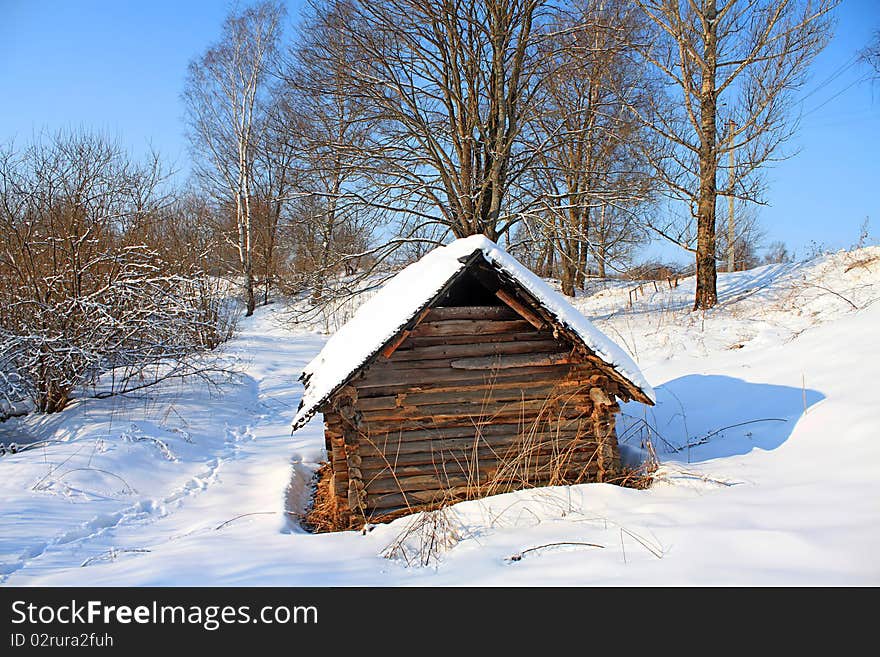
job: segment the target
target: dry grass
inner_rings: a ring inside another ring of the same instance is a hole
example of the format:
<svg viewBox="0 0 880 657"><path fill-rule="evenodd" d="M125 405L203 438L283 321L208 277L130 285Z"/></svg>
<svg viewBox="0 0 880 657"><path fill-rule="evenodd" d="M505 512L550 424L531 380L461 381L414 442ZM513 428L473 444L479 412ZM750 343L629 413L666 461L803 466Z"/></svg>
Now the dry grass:
<svg viewBox="0 0 880 657"><path fill-rule="evenodd" d="M308 531L315 533L321 533L346 530L350 528L351 522L349 518L340 511L338 500L331 492L331 487L333 472L329 462L324 462L315 473L315 491L313 497L313 504L302 519L302 526Z"/></svg>
<svg viewBox="0 0 880 657"><path fill-rule="evenodd" d="M448 506L432 510L422 511L412 517L405 527L383 551L382 556L388 559L401 560L408 566L417 566L426 567L439 562L443 554L456 545L461 539L459 524L455 520Z"/></svg>

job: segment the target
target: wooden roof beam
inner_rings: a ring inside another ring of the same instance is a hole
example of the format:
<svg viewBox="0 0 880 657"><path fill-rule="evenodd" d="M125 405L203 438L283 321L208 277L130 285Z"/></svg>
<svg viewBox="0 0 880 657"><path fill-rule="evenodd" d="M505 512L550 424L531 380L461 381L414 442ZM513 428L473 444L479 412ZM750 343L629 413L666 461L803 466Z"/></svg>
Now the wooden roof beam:
<svg viewBox="0 0 880 657"><path fill-rule="evenodd" d="M519 315L540 331L547 326L546 322L522 303L519 299L502 288L499 288L495 293L498 298L513 309Z"/></svg>

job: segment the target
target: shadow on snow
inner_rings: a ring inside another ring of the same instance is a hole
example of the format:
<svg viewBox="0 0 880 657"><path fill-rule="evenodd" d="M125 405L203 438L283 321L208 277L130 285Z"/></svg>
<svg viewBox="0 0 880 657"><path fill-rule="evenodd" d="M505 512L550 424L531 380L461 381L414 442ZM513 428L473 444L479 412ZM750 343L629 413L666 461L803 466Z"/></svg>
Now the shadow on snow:
<svg viewBox="0 0 880 657"><path fill-rule="evenodd" d="M686 375L670 381L657 388L657 404L653 409L634 402L624 405L618 432L623 458L630 463L642 455L640 444L645 437L650 436L660 459L666 461L681 461L693 463L750 453L753 449L774 450L787 440L801 416L812 406L823 399L824 395L814 390L778 385L748 382L738 378L718 375Z"/></svg>

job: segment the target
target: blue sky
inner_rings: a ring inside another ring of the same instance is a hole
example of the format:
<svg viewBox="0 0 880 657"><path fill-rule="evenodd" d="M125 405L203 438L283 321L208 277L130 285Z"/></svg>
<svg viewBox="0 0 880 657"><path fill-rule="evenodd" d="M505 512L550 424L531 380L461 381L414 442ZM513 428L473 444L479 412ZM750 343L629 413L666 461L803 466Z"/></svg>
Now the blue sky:
<svg viewBox="0 0 880 657"><path fill-rule="evenodd" d="M183 173L189 168L180 97L188 62L218 38L221 22L233 3L216 0L145 0L141 2L114 0L0 0L0 143L13 138L22 144L41 131L68 127L98 129L115 137L136 154L144 154L152 146ZM798 154L768 170L768 206L760 210L760 220L769 240L782 239L802 255L813 241L833 249L855 243L862 220L870 216L872 237L880 236L880 83L857 82L867 71L852 58L880 27L880 0L844 0L838 11L837 33L830 46L817 57L802 106L803 116L800 132L787 148ZM664 248L657 251L668 257L677 257L676 250ZM294 16L300 1L287 2Z"/></svg>

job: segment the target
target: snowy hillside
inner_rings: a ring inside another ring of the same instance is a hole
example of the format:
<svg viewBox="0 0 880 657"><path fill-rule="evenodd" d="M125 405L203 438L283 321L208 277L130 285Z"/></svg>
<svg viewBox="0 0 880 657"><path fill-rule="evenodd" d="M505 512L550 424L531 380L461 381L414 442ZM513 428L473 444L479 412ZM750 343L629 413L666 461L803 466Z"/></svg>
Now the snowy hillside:
<svg viewBox="0 0 880 657"><path fill-rule="evenodd" d="M42 441L39 447L0 457L0 583L27 585L201 585L830 584L880 584L880 440L880 419L874 382L880 363L880 247L830 255L804 264L771 266L719 277L721 305L709 313L692 313L693 284L598 282L574 302L598 327L630 352L657 393L657 407L628 404L620 431L624 452L637 455L641 440L650 435L662 464L653 487L642 491L601 484L523 491L456 505L442 515L401 519L366 532L311 535L294 522L308 497L310 478L324 452L320 416L291 437L290 426L303 391L296 378L328 336L289 328L281 304L259 309L223 349L223 358L236 363L237 375L214 390L197 381L148 390L144 397L81 402L58 414L12 419L0 425L0 443ZM415 564L425 534L442 547L426 567Z"/></svg>

